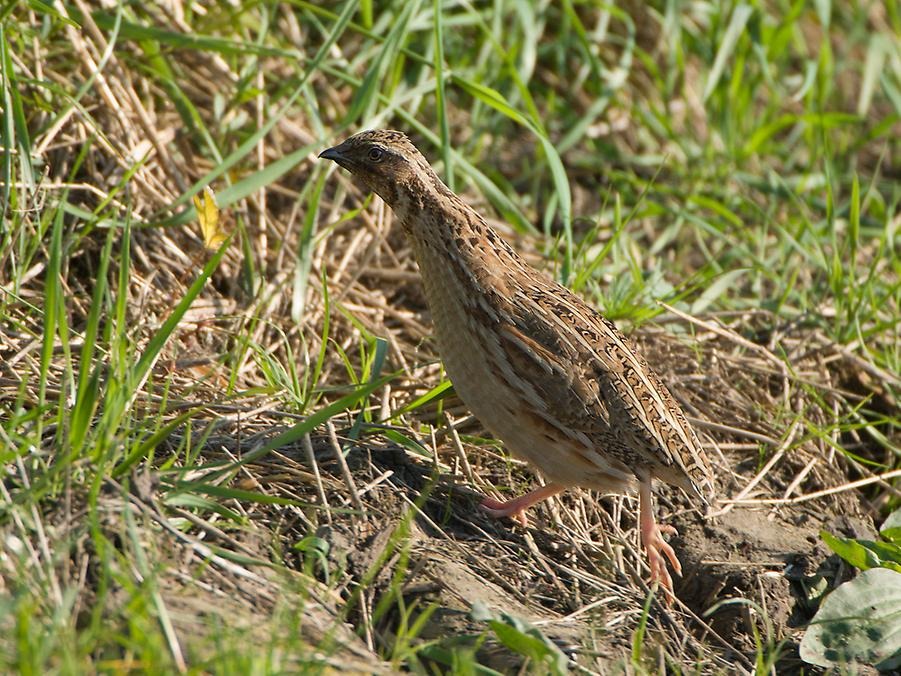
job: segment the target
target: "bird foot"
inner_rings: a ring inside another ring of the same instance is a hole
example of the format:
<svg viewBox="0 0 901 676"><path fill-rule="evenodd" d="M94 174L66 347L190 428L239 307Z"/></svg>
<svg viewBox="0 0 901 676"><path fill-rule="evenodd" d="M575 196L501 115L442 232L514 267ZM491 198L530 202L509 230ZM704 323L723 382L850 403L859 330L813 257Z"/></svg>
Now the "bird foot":
<svg viewBox="0 0 901 676"><path fill-rule="evenodd" d="M650 477L643 477L639 489L639 519L641 538L647 553L651 577L651 584L658 584L663 588L667 602L671 604L675 597L672 579L666 565L668 560L676 575L682 576L682 568L674 550L671 546L663 537L663 533L676 534L676 529L668 525L658 525L654 517L651 490Z"/></svg>
<svg viewBox="0 0 901 676"><path fill-rule="evenodd" d="M507 501L501 501L488 497L484 498L481 504L481 508L494 518L509 517L524 527L528 527L528 521L524 511L531 506L566 489L562 485L550 483L545 486L541 486L517 498Z"/></svg>
<svg viewBox="0 0 901 676"><path fill-rule="evenodd" d="M662 533L673 534L677 533L676 529L671 526L658 526L653 522L650 527L642 527L642 538L647 554L651 574L650 579L652 584L659 584L667 594L667 598L671 600L674 595L673 590L673 581L666 564L667 560L676 574L681 577L682 573L681 565L672 546L662 538Z"/></svg>
<svg viewBox="0 0 901 676"><path fill-rule="evenodd" d="M500 501L486 496L480 504L480 507L493 518L499 518L508 517L515 521L524 527L528 527L528 520L525 514L525 509L521 505L517 504L517 500L504 501Z"/></svg>

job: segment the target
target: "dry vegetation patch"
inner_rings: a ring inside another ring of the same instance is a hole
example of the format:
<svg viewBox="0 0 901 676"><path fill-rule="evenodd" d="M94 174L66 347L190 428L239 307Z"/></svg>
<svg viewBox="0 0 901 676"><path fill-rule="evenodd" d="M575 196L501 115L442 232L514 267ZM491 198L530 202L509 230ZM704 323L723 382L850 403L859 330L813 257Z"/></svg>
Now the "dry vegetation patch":
<svg viewBox="0 0 901 676"><path fill-rule="evenodd" d="M73 633L111 631L115 643L72 660L130 670L248 667L247 646L267 647L267 671L298 671L312 664L357 673L454 666L469 658L502 672L539 667L504 642L487 618L552 644L578 669L594 672L675 667L713 674L778 658L781 671L801 668L796 645L824 590L852 574L820 541L820 530L858 537L873 534L873 517L898 499L898 378L889 365L897 350L897 297L891 297L840 341L829 321L847 311L839 294L791 312L772 297L825 283L822 269L803 266L785 289L781 277L739 282L698 311L665 269L675 268L703 292L708 256L732 263L749 247L736 230L703 241L707 229L663 232L658 223L678 220L668 205L691 203L684 186L709 180L707 201L687 221L702 221L724 184L687 161L656 175L645 145L663 153L673 144L652 121L635 119L622 136L610 136L647 97L659 97L660 75L646 62L618 107L583 133L595 158L607 149L612 169L602 177L579 146L571 151L577 221L574 278L589 267L581 290L641 325L631 333L693 421L715 465L718 501L705 516L675 489L659 488L660 516L680 531L672 540L685 568L673 607L649 599L632 498L571 490L533 510L529 528L493 521L477 508L480 494L510 495L536 483L528 468L503 454L444 382L414 261L387 208L315 163L321 137L353 107L372 33L359 29L331 46L323 70L298 71L287 57L237 36L256 68L220 46L181 48L159 33L140 38L135 25L191 36L190 12L178 2L129 13L114 40L111 14L76 3L63 11L81 26L67 25L28 8L13 15L33 22L7 64L31 105L24 119L31 146L6 149L17 163L27 149L37 172L31 181L19 173L1 250L0 413L5 417L0 501L0 598L34 600L0 616L1 632L13 637L30 611L43 619L60 610ZM486 166L510 120L481 121L455 93L451 115L480 129L474 139L455 125L457 146L499 184L528 195L522 208L538 224L549 199L548 183L522 168L536 157L532 140L511 143ZM226 226L237 234L206 283L162 343L155 342L209 259L187 208L210 171L216 171ZM325 41L335 16L300 2L304 10L272 9L284 51L304 46L305 64ZM471 183L458 186L527 257L553 274L562 241L511 228ZM897 264L873 237L846 255L897 292ZM742 206L782 223L796 210L769 205L759 182L735 178ZM567 88L544 51L535 86L544 107ZM862 142L861 172L897 171L897 158L875 152L883 131ZM266 124L253 152L225 171L223 158ZM697 126L704 106L689 98L673 115ZM276 114L288 86L306 87L288 115ZM319 423L263 454L270 441L310 419ZM580 115L599 97L580 90L569 102ZM348 394L389 375L371 394L338 407ZM413 126L417 109L375 122ZM613 257L611 272L600 274L589 253ZM77 415L84 416L87 441L75 448ZM681 78L707 66L695 54ZM802 207L807 215L823 208L818 196ZM611 40L612 60L624 50L621 36ZM617 9L614 34L629 34ZM96 310L99 278L110 280ZM771 233L757 243L765 250L779 237ZM275 167L254 185L241 181ZM156 632L159 646L135 637ZM131 370L151 353L145 373ZM549 217L549 234L565 224ZM644 201L655 180L663 187Z"/></svg>

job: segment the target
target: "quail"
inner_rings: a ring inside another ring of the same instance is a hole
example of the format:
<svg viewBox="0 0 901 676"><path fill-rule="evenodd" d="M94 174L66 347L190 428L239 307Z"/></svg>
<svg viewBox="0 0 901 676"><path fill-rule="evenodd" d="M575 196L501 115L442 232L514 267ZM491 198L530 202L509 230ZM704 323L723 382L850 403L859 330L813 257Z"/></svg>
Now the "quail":
<svg viewBox="0 0 901 676"><path fill-rule="evenodd" d="M494 517L508 516L525 524L525 509L572 486L610 493L636 490L639 496L639 527L652 578L672 594L672 580L665 561L681 576L681 565L673 549L661 533L675 530L655 523L651 489L654 477L683 489L706 505L714 487L709 462L678 403L628 338L577 295L527 264L474 209L448 188L405 134L394 130L368 130L352 136L319 155L347 169L364 187L378 194L393 211L410 244L419 267L441 357L457 393L474 414L515 455L527 461L545 476L549 483L505 503L488 497L481 504Z"/></svg>

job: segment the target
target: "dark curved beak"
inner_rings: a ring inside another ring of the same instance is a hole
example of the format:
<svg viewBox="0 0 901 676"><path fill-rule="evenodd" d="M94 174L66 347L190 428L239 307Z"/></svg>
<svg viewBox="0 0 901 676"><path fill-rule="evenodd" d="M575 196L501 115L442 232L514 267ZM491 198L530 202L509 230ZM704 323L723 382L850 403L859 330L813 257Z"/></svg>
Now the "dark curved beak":
<svg viewBox="0 0 901 676"><path fill-rule="evenodd" d="M317 157L321 158L334 161L339 163L343 156L336 146L327 149L321 152Z"/></svg>

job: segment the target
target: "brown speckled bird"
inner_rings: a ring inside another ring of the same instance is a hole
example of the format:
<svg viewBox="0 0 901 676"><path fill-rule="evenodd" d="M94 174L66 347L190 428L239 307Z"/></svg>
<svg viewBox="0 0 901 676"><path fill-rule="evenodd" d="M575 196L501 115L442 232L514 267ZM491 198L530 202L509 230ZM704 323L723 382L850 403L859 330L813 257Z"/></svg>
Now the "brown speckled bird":
<svg viewBox="0 0 901 676"><path fill-rule="evenodd" d="M494 517L508 516L525 524L524 509L572 486L618 493L638 487L641 537L648 555L651 577L672 592L672 582L663 556L681 576L681 565L655 521L651 493L654 476L697 495L705 504L713 489L709 464L680 407L632 343L609 321L570 291L528 265L472 208L445 186L419 151L401 131L378 130L361 132L319 155L344 167L393 209L414 251L420 269L441 355L456 392L484 425L516 455L528 461L545 475L550 483L505 503L487 497L481 504Z"/></svg>

